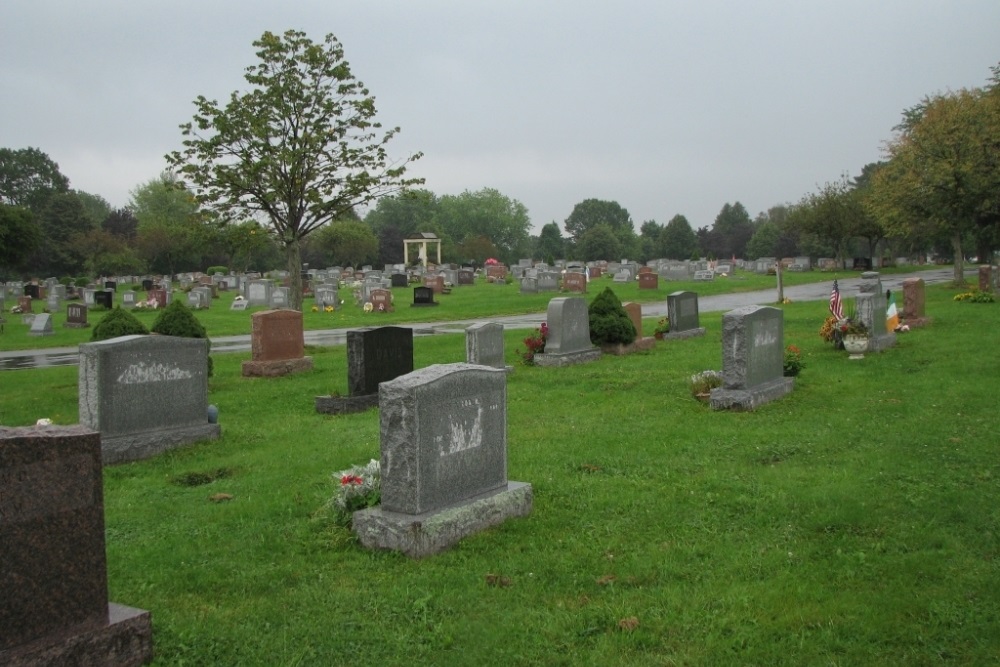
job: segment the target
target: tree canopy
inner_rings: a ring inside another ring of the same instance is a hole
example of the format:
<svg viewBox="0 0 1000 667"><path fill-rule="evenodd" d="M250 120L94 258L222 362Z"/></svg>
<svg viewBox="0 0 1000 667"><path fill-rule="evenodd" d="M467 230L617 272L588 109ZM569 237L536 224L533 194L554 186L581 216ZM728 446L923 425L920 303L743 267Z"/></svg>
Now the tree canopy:
<svg viewBox="0 0 1000 667"><path fill-rule="evenodd" d="M17 150L6 148L0 148L0 203L26 207L37 213L41 212L49 197L55 194L69 192L69 179L60 172L58 165L39 149L31 147Z"/></svg>
<svg viewBox="0 0 1000 667"><path fill-rule="evenodd" d="M401 161L390 161L385 146L400 131L398 127L383 132L376 116L375 101L363 83L354 77L337 37L329 33L322 43L314 43L302 32L290 30L281 35L265 32L254 44L259 62L247 68L245 78L251 89L245 92L233 92L225 108L201 95L197 99L194 121L182 125L184 150L167 155L168 163L195 186L200 201L213 207L226 220L263 216L284 249L292 282L292 306L302 308L300 242L328 222L342 218L347 211L424 181L404 178L407 164L422 156L418 152Z"/></svg>

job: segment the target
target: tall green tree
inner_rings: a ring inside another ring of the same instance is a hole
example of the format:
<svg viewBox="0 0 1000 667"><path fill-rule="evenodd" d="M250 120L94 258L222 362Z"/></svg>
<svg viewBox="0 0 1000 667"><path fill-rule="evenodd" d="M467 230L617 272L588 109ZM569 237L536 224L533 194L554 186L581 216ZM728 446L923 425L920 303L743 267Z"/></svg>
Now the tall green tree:
<svg viewBox="0 0 1000 667"><path fill-rule="evenodd" d="M888 163L876 171L865 204L891 235L908 235L918 231L930 236L944 232L951 238L955 284L964 282L963 274L965 249L964 238L1000 224L1000 206L997 194L1000 190L1000 95L992 86L985 89L965 89L929 98L918 107L907 111L896 135L887 146Z"/></svg>
<svg viewBox="0 0 1000 667"><path fill-rule="evenodd" d="M699 248L697 237L685 216L678 214L673 217L664 227L660 237L660 246L662 254L669 259L680 260L689 259L698 252Z"/></svg>
<svg viewBox="0 0 1000 667"><path fill-rule="evenodd" d="M592 261L616 258L622 256L622 245L613 228L606 224L599 224L590 228L585 232L577 245L577 253L583 261Z"/></svg>
<svg viewBox="0 0 1000 667"><path fill-rule="evenodd" d="M0 278L11 277L19 270L28 266L29 260L42 244L42 237L38 226L35 221L33 213L25 207L15 206L0 203Z"/></svg>
<svg viewBox="0 0 1000 667"><path fill-rule="evenodd" d="M84 269L85 254L79 243L81 238L96 227L88 216L81 200L74 192L68 191L49 196L41 213L38 217L42 234L42 245L32 261L32 268L39 272L59 276L72 275Z"/></svg>
<svg viewBox="0 0 1000 667"><path fill-rule="evenodd" d="M56 194L69 192L69 179L60 172L57 164L47 154L36 148L15 149L0 148L0 203L26 207L37 213L41 212L49 197Z"/></svg>
<svg viewBox="0 0 1000 667"><path fill-rule="evenodd" d="M573 243L580 243L585 233L589 230L599 225L607 225L620 241L630 241L629 236L635 237L632 219L628 211L615 201L611 201L595 199L587 199L575 205L571 213L564 222L564 228L570 236Z"/></svg>
<svg viewBox="0 0 1000 667"><path fill-rule="evenodd" d="M547 262L551 259L556 259L565 258L565 240L562 236L559 226L554 220L541 228L536 247L536 258Z"/></svg>
<svg viewBox="0 0 1000 667"><path fill-rule="evenodd" d="M193 193L183 188L176 176L167 171L132 190L129 208L133 211L137 221L137 237L135 243L140 256L147 262L151 271L173 275L179 271L203 269L200 265L201 252L205 245L202 214L197 199Z"/></svg>
<svg viewBox="0 0 1000 667"><path fill-rule="evenodd" d="M418 152L401 161L390 161L386 147L400 128L383 131L376 119L375 101L361 81L354 76L338 40L330 33L322 43L315 43L302 32L290 30L279 36L267 31L254 44L259 62L247 68L245 78L251 89L243 93L233 92L226 107L199 95L193 123L182 124L184 150L167 155L168 163L196 186L201 201L212 206L225 220L264 216L285 252L291 281L293 307L300 309L302 297L300 242L310 234L349 211L423 181L404 177L407 164L421 156Z"/></svg>
<svg viewBox="0 0 1000 667"><path fill-rule="evenodd" d="M474 192L466 191L459 195L443 195L439 200L437 219L449 238L460 244L482 236L488 238L495 247L500 258L507 262L513 261L520 250L524 249L530 237L529 231L531 224L527 209L521 202L506 196L493 188L484 188Z"/></svg>
<svg viewBox="0 0 1000 667"><path fill-rule="evenodd" d="M750 216L743 205L738 201L733 204L726 203L715 219L712 230L716 234L712 237L717 239L717 246L708 250L717 257L744 257L746 252L746 246L753 234L754 230L753 224Z"/></svg>
<svg viewBox="0 0 1000 667"><path fill-rule="evenodd" d="M323 227L317 234L317 240L319 244L326 252L330 260L335 264L345 266L358 267L364 264L376 261L378 254L379 240L370 227L364 223L356 220L337 220Z"/></svg>

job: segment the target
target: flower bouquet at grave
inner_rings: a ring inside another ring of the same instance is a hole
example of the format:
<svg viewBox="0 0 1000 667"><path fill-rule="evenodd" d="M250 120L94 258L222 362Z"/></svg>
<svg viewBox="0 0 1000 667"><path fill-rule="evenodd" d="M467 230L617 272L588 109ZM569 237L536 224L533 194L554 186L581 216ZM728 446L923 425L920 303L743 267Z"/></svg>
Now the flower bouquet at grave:
<svg viewBox="0 0 1000 667"><path fill-rule="evenodd" d="M711 389L722 386L722 372L713 370L706 370L695 374L690 377L690 388L692 395L702 401L706 401L710 395Z"/></svg>
<svg viewBox="0 0 1000 667"><path fill-rule="evenodd" d="M663 317L658 321L656 326L654 330L654 334L662 335L670 332L670 322L668 317Z"/></svg>
<svg viewBox="0 0 1000 667"><path fill-rule="evenodd" d="M805 366L802 357L801 351L796 345L789 345L785 348L783 360L783 377L794 377L798 375Z"/></svg>
<svg viewBox="0 0 1000 667"><path fill-rule="evenodd" d="M535 329L533 333L522 340L527 349L524 351L518 350L517 354L521 357L524 364L529 365L533 365L535 354L543 354L548 334L548 330L547 323L543 322L540 327Z"/></svg>
<svg viewBox="0 0 1000 667"><path fill-rule="evenodd" d="M375 506L380 503L380 462L372 458L368 464L360 466L356 465L348 469L334 473L333 477L338 486L336 492L330 502L331 505L343 523L349 523L353 512Z"/></svg>

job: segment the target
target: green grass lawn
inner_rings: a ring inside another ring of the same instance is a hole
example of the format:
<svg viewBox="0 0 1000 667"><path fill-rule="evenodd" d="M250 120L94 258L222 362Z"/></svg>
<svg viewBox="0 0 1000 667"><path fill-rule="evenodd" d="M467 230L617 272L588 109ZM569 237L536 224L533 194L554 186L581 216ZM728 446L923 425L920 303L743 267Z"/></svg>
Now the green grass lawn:
<svg viewBox="0 0 1000 667"><path fill-rule="evenodd" d="M379 455L378 412L334 417L315 413L313 397L346 388L346 349L342 347L311 349L315 370L283 379L242 378L239 365L249 354L216 354L209 399L219 407L223 438L166 453L154 459L104 469L110 599L152 611L157 665L981 665L1000 663L1000 469L995 386L1000 360L989 333L1000 324L1000 304L956 303L948 287L927 288L928 327L900 335L896 348L855 362L818 338L825 302L785 304L785 342L802 348L806 366L792 394L751 413L715 413L689 395L686 378L697 371L721 367L721 313L703 314L704 338L659 343L652 351L562 369L518 365L523 330L505 334L507 360L516 367L508 380L509 477L534 485L534 513L466 539L446 553L421 561L362 549L325 507L335 488L330 474ZM0 372L0 424L25 425L45 416L65 425L77 422L76 367ZM415 367L464 360L464 336L448 334L415 339Z"/></svg>

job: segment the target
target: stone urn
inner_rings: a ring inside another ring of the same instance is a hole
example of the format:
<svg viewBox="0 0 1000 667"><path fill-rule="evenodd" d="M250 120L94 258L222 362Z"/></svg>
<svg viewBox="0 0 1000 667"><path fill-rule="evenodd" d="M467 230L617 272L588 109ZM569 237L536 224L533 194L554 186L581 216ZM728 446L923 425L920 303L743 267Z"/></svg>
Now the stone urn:
<svg viewBox="0 0 1000 667"><path fill-rule="evenodd" d="M855 360L864 358L864 352L867 351L869 342L868 336L864 334L848 334L843 337L844 348L850 353L848 359Z"/></svg>

